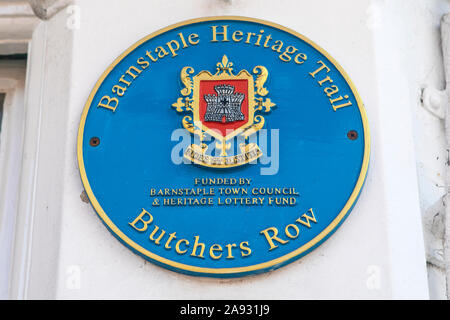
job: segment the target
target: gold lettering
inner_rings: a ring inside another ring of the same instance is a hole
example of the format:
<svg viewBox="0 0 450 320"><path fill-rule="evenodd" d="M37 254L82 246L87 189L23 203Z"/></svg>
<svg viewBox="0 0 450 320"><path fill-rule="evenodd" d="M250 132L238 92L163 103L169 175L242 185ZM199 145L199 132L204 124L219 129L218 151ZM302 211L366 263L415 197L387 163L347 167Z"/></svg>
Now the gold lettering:
<svg viewBox="0 0 450 320"><path fill-rule="evenodd" d="M176 52L180 47L178 42L176 40L172 40L166 43L167 47L168 46L170 53L171 51L172 57L174 57L178 55Z"/></svg>
<svg viewBox="0 0 450 320"><path fill-rule="evenodd" d="M295 56L294 61L295 63L299 64L303 64L307 59L307 55L303 53L299 53ZM299 59L300 57L301 61Z"/></svg>
<svg viewBox="0 0 450 320"><path fill-rule="evenodd" d="M191 45L195 45L199 43L200 40L198 34L193 33L189 35L188 40ZM196 42L195 39L198 39Z"/></svg>
<svg viewBox="0 0 450 320"><path fill-rule="evenodd" d="M171 249L170 244L170 242L174 239L176 239L176 232L172 232L174 233L169 234L169 237L167 241L166 240L165 248L167 249Z"/></svg>
<svg viewBox="0 0 450 320"><path fill-rule="evenodd" d="M309 228L311 228L310 222L308 221L314 221L312 222L317 223L317 221L314 215L312 208L308 210L309 213L310 211L312 216L308 216L306 213L302 215L303 216L299 218L295 221ZM306 219L306 221L304 221L301 219L302 217Z"/></svg>
<svg viewBox="0 0 450 320"><path fill-rule="evenodd" d="M133 77L134 80L142 71L139 69L133 66L130 66L126 72L125 73ZM137 75L130 71L131 70L132 70L138 73Z"/></svg>
<svg viewBox="0 0 450 320"><path fill-rule="evenodd" d="M118 99L114 97L110 97L105 95L101 98L99 103L98 103L97 107L102 107L113 111L114 113L119 103ZM116 104L113 106L111 106L110 103L113 102ZM104 101L106 98L107 102L106 104L101 101Z"/></svg>
<svg viewBox="0 0 450 320"><path fill-rule="evenodd" d="M292 224L288 224L285 229L285 233L289 238L293 239L297 238L300 232L298 227L296 225ZM293 228L295 231L295 235L292 235L290 231L289 232L289 228Z"/></svg>
<svg viewBox="0 0 450 320"><path fill-rule="evenodd" d="M181 41L183 45L183 48L187 48L188 46L185 40L182 32L181 32L178 34Z"/></svg>
<svg viewBox="0 0 450 320"><path fill-rule="evenodd" d="M269 47L268 43L272 38L270 33L267 37L266 35L266 39L263 45L263 47L267 48Z"/></svg>
<svg viewBox="0 0 450 320"><path fill-rule="evenodd" d="M255 33L247 32L247 38L245 42L246 43L250 43L250 39L252 36L253 35L257 35Z"/></svg>
<svg viewBox="0 0 450 320"><path fill-rule="evenodd" d="M290 54L292 54L299 50L298 49L292 46L287 46L285 50L279 57L282 61L287 62L291 61L291 57Z"/></svg>
<svg viewBox="0 0 450 320"><path fill-rule="evenodd" d="M149 237L149 239L155 242L155 244L159 245L161 240L165 233L165 230L161 229L161 234L155 239L154 237L157 233L160 228L159 227L155 225L154 228Z"/></svg>
<svg viewBox="0 0 450 320"><path fill-rule="evenodd" d="M126 87L122 87L118 85L114 85L112 89L112 92L117 94L117 95L121 97L121 95L122 97L127 89Z"/></svg>
<svg viewBox="0 0 450 320"><path fill-rule="evenodd" d="M186 248L185 250L181 250L180 247L180 245L183 241L185 244L187 248L189 244L189 241L185 239L181 239L176 243L175 247L176 251L178 254L182 254L186 253L188 249Z"/></svg>
<svg viewBox="0 0 450 320"><path fill-rule="evenodd" d="M334 110L335 111L336 111L341 108L352 105L353 104L349 101L343 104L337 105L332 105Z"/></svg>
<svg viewBox="0 0 450 320"><path fill-rule="evenodd" d="M232 248L237 246L235 245L237 244L233 243L231 244L227 244L226 246L228 249L228 254L227 259L233 259L234 257L232 253Z"/></svg>
<svg viewBox="0 0 450 320"><path fill-rule="evenodd" d="M241 253L242 257L245 257L250 255L252 251L249 246L249 245L248 241L244 241L246 242L241 242L240 245Z"/></svg>
<svg viewBox="0 0 450 320"><path fill-rule="evenodd" d="M328 75L327 77L320 81L318 81L319 85L322 86L322 84L328 81L328 82L333 83L333 81Z"/></svg>
<svg viewBox="0 0 450 320"><path fill-rule="evenodd" d="M147 60L146 61L144 57L141 57L137 59L137 63L144 69L146 69L149 65L150 64Z"/></svg>
<svg viewBox="0 0 450 320"><path fill-rule="evenodd" d="M326 69L327 74L330 70L322 61L318 61L317 63L322 65L321 66L313 72L309 73L314 79L315 77L315 75L319 72L324 69Z"/></svg>
<svg viewBox="0 0 450 320"><path fill-rule="evenodd" d="M217 27L219 26L211 26L213 33L213 40L212 38L211 42L217 42L220 40L217 40L217 35L221 35L223 36L223 40L221 41L225 42L229 41L227 37L227 31L228 25L223 25L222 28L223 31L221 32L217 32Z"/></svg>
<svg viewBox="0 0 450 320"><path fill-rule="evenodd" d="M148 212L144 209L143 208L141 212L134 221L128 224L131 226L136 230L140 232L143 232L147 230L149 224L151 224L153 220L153 216ZM136 222L137 223L140 222L144 225L141 228L137 227L136 226ZM148 220L144 220L143 217L146 215L148 215Z"/></svg>
<svg viewBox="0 0 450 320"><path fill-rule="evenodd" d="M280 53L281 53L281 50L283 46L283 42L280 40L276 40L274 45L271 48L271 49Z"/></svg>
<svg viewBox="0 0 450 320"><path fill-rule="evenodd" d="M126 75L122 75L120 79L119 78L119 82L123 82L124 83L128 86L132 83L130 82L125 80L124 77Z"/></svg>
<svg viewBox="0 0 450 320"><path fill-rule="evenodd" d="M339 93L339 88L335 85L330 86L332 87L326 87L324 90L324 91L328 97L331 97L332 95L337 93L338 91Z"/></svg>
<svg viewBox="0 0 450 320"><path fill-rule="evenodd" d="M146 51L146 55L154 62L155 62L159 59L153 57L151 54L151 51Z"/></svg>
<svg viewBox="0 0 450 320"><path fill-rule="evenodd" d="M203 256L205 248L205 244L203 243L199 243L199 236L194 236L195 240L193 248L191 255L192 256L202 258L204 258L204 256ZM197 247L201 247L199 256L196 253Z"/></svg>
<svg viewBox="0 0 450 320"><path fill-rule="evenodd" d="M278 229L275 227L270 227L260 232L260 234L264 234L265 237L270 247L269 251L274 249L278 247L278 246L274 244L273 240L274 240L282 244L286 244L288 241L289 240L284 240L278 237L277 238L278 233ZM271 237L269 234L269 230L270 231L273 233Z"/></svg>
<svg viewBox="0 0 450 320"><path fill-rule="evenodd" d="M213 244L210 248L209 252L211 257L212 258L216 260L221 258L222 254L221 252L220 255L215 255L214 253L215 251L222 252L222 247L218 244Z"/></svg>
<svg viewBox="0 0 450 320"><path fill-rule="evenodd" d="M155 49L155 53L157 53L159 58L163 58L165 56L169 54L162 46L160 46Z"/></svg>
<svg viewBox="0 0 450 320"><path fill-rule="evenodd" d="M242 40L243 32L239 30L235 31L232 35L232 37L233 41L238 42L240 42ZM239 36L240 38L237 37Z"/></svg>
<svg viewBox="0 0 450 320"><path fill-rule="evenodd" d="M261 33L257 36L257 41L255 42L255 46L260 46L260 41L262 37L262 35L264 32L264 30L260 30L259 32Z"/></svg>

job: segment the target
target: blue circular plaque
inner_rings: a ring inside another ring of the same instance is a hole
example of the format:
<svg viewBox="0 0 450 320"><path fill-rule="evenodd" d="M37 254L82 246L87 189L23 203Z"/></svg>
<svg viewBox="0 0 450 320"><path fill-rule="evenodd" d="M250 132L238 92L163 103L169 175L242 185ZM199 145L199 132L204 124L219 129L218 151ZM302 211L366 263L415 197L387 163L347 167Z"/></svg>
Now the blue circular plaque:
<svg viewBox="0 0 450 320"><path fill-rule="evenodd" d="M196 19L176 24L149 35L131 46L110 65L97 82L88 99L82 114L78 137L77 154L82 181L92 206L108 229L126 246L149 261L172 270L192 275L219 277L237 277L276 269L303 256L318 246L336 230L352 209L362 188L368 167L370 149L368 125L362 102L353 84L340 66L322 49L305 37L285 27L257 19L227 16Z"/></svg>

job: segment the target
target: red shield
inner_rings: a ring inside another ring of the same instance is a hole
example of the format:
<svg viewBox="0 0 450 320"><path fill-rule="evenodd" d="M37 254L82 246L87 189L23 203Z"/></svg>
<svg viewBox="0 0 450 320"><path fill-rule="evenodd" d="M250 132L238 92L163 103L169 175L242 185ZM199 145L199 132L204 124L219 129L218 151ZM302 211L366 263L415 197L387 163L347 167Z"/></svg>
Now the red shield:
<svg viewBox="0 0 450 320"><path fill-rule="evenodd" d="M202 123L202 125L214 131L224 137L229 135L249 122L249 81L246 79L225 79L223 80L200 80L199 85L199 119Z"/></svg>

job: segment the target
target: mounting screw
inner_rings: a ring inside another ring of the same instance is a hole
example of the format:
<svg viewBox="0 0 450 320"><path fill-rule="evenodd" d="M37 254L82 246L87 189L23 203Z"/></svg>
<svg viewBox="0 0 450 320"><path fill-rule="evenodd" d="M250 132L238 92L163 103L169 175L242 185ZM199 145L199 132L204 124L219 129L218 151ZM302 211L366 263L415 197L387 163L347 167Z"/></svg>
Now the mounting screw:
<svg viewBox="0 0 450 320"><path fill-rule="evenodd" d="M97 137L92 137L90 140L90 145L94 147L98 146L100 143L100 139Z"/></svg>
<svg viewBox="0 0 450 320"><path fill-rule="evenodd" d="M347 137L351 140L356 140L358 138L358 134L357 131L353 130L351 130L347 133Z"/></svg>

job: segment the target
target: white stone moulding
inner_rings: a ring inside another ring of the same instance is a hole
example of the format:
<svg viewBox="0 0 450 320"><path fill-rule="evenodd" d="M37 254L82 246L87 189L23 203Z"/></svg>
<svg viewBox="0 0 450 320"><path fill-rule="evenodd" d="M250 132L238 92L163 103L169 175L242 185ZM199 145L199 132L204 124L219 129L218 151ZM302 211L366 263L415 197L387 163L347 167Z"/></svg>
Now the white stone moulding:
<svg viewBox="0 0 450 320"><path fill-rule="evenodd" d="M16 226L16 220L18 209L18 194L20 187L20 182L22 158L22 144L24 128L24 95L26 66L25 61L0 61L0 92L6 93L3 109L2 129L0 135L0 258L0 299L7 299L9 294L14 252L14 241Z"/></svg>

